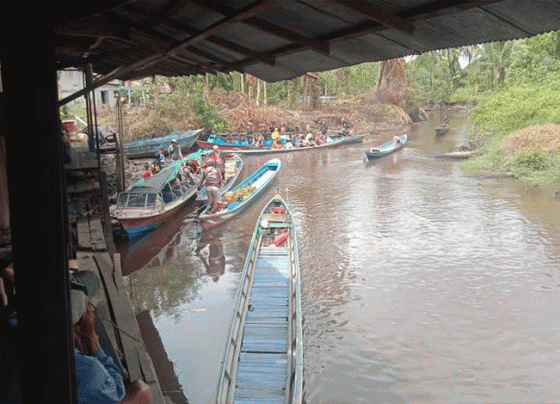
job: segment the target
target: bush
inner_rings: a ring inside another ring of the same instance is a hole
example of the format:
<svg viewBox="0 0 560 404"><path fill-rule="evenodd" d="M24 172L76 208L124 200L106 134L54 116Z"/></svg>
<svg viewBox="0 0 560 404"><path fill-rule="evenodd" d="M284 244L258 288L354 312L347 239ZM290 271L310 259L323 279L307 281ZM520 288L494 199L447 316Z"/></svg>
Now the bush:
<svg viewBox="0 0 560 404"><path fill-rule="evenodd" d="M508 133L531 125L549 123L560 123L560 78L548 85L534 84L509 88L483 97L472 112L472 117L477 124L487 128L496 129Z"/></svg>
<svg viewBox="0 0 560 404"><path fill-rule="evenodd" d="M195 113L197 118L204 126L212 131L218 132L223 130L226 125L226 121L222 117L220 113L219 107L216 106L205 100L202 95L196 95L191 98L191 105Z"/></svg>

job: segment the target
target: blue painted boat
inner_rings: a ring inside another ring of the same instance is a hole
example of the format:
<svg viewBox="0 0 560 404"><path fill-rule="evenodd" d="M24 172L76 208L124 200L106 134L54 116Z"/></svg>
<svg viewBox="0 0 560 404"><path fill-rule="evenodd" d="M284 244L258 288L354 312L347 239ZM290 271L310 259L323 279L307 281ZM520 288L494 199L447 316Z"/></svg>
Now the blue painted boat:
<svg viewBox="0 0 560 404"><path fill-rule="evenodd" d="M233 187L239 176L243 168L243 161L239 155L235 154L228 156L225 163L225 181L224 185L221 190L222 192L222 196ZM199 191L196 199L197 203L207 203L206 188L205 184Z"/></svg>
<svg viewBox="0 0 560 404"><path fill-rule="evenodd" d="M301 304L301 283L295 224L286 202L277 194L262 210L254 230L242 274L229 335L222 364L218 387L216 403L269 403L288 404L302 403L303 367L302 313Z"/></svg>
<svg viewBox="0 0 560 404"><path fill-rule="evenodd" d="M401 142L397 143L393 140L388 141L378 146L372 148L366 152L367 159L371 160L375 158L383 157L403 147L407 140L407 135L405 134L399 136L400 141Z"/></svg>
<svg viewBox="0 0 560 404"><path fill-rule="evenodd" d="M278 159L271 159L229 191L235 194L237 190L250 187L253 191L242 199L233 201L224 205L223 209L211 214L207 212L210 206L206 206L205 210L199 215L199 219L207 226L217 225L231 218L240 212L256 200L265 190L271 183L281 168L281 161Z"/></svg>
<svg viewBox="0 0 560 404"><path fill-rule="evenodd" d="M178 178L181 168L186 163L203 157L203 151L193 153L181 160L169 164L158 173L148 178L141 178L125 191L119 194L116 207L113 215L120 223L130 239L135 239L160 226L173 215L190 199L195 195L201 178L196 176L193 183L182 181Z"/></svg>
<svg viewBox="0 0 560 404"><path fill-rule="evenodd" d="M147 158L152 157L161 149L167 150L170 145L172 140L176 140L183 153L184 152L188 152L202 133L204 129L198 129L196 130L188 130L185 132L175 132L165 136L156 138L136 140L123 143L123 153L129 158Z"/></svg>

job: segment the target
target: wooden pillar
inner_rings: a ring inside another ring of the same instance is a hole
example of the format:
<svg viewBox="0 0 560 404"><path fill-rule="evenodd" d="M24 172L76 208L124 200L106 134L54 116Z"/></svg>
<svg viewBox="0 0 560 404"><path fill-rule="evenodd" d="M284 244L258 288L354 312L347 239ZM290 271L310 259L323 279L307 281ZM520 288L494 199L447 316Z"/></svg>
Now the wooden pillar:
<svg viewBox="0 0 560 404"><path fill-rule="evenodd" d="M43 24L33 33L33 48L41 50L41 58L24 46L2 48L3 115L6 144L6 155L15 278L17 292L18 336L18 351L24 402L51 402L62 403L75 402L73 375L74 360L69 299L68 252L68 233L65 183L63 173L63 149L58 105L57 82L52 31Z"/></svg>

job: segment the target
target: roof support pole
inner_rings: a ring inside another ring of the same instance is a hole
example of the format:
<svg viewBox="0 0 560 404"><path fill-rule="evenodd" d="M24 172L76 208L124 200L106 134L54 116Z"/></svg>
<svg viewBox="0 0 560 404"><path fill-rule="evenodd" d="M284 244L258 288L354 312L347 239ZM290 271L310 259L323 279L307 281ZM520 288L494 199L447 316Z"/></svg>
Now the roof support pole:
<svg viewBox="0 0 560 404"><path fill-rule="evenodd" d="M46 51L38 66L36 54L15 46L2 49L3 104L8 186L15 280L17 293L18 341L19 368L24 402L66 403L75 402L73 375L74 360L69 295L68 252L68 221L65 183L63 173L63 160L64 154L58 105L57 82L52 31L37 33L33 45Z"/></svg>

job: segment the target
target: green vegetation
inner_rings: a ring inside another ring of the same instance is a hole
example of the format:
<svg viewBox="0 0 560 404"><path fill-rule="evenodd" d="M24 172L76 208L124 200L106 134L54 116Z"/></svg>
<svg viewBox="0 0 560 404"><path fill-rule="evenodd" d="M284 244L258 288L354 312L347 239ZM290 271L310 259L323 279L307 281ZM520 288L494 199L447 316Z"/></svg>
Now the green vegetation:
<svg viewBox="0 0 560 404"><path fill-rule="evenodd" d="M467 167L488 170L512 171L521 178L549 182L559 181L555 151L536 146L539 136L534 134L532 145L526 151L503 147L506 138L527 127L541 128L545 124L560 124L560 30L525 39L468 46L431 52L404 59L362 64L323 72L317 72L286 81L267 83L250 75L236 72L212 75L146 79L132 83L125 112L125 127L131 132L125 135L126 139L157 136L192 127L206 127L214 131L243 131L250 120L255 131L267 131L271 125L293 127L318 126L322 121L336 128L343 117L352 121L355 130L373 131L378 123L406 122L422 115L422 107L428 104L466 104L472 107L472 119L477 129L470 139L471 145L481 150L477 159L467 163Z"/></svg>

